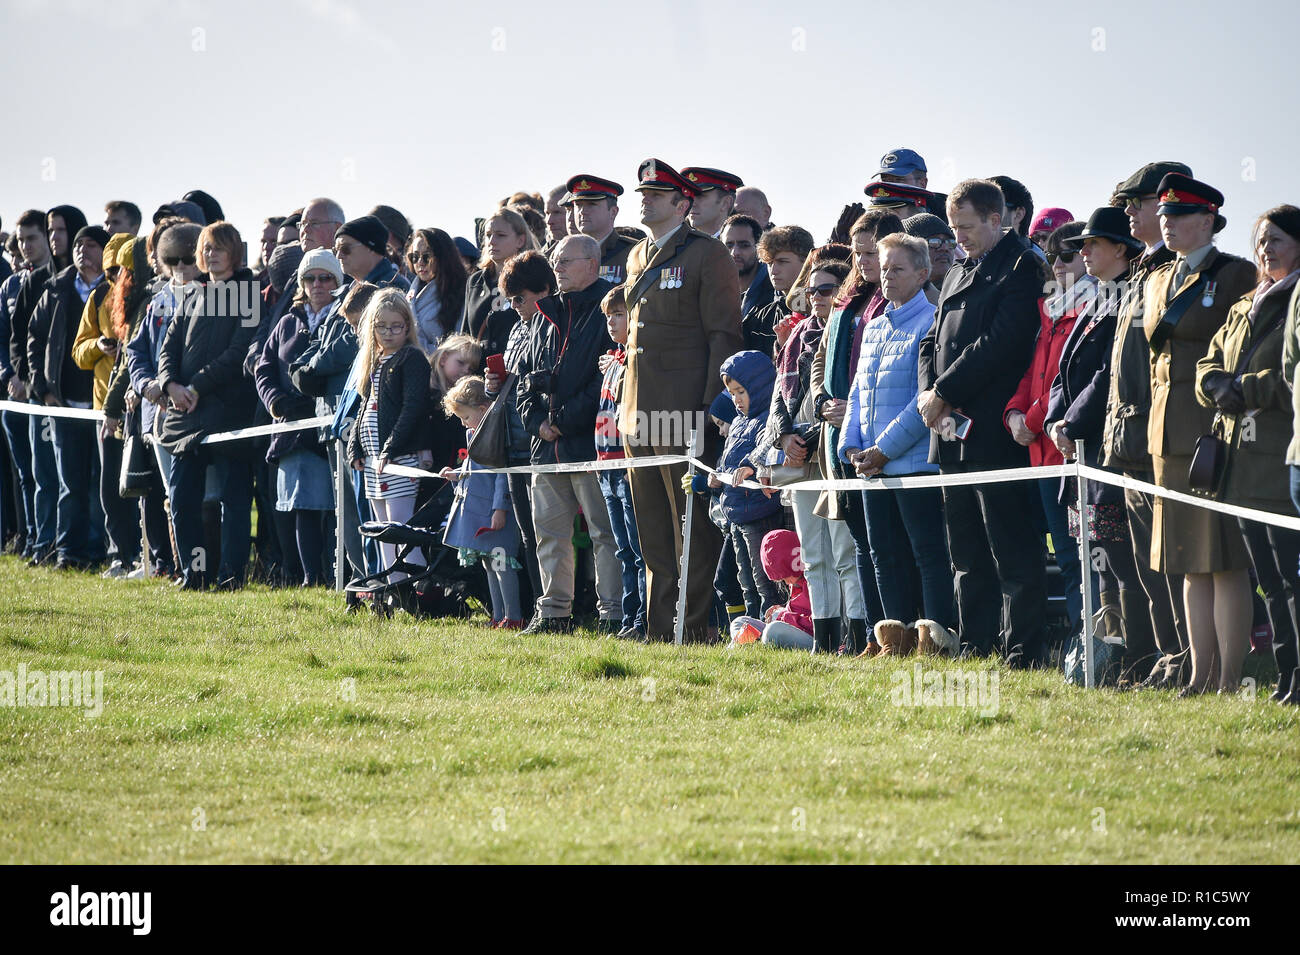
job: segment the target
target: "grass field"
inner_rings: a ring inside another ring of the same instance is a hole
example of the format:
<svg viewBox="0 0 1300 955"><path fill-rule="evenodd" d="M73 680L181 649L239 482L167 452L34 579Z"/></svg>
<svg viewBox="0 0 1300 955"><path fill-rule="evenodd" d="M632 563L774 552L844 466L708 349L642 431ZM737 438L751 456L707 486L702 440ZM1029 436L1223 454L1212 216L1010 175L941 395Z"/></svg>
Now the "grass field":
<svg viewBox="0 0 1300 955"><path fill-rule="evenodd" d="M121 863L206 862L1276 862L1296 858L1300 838L1300 712L1257 698L1175 700L1167 693L1088 692L1065 686L1056 673L997 672L997 707L898 706L898 673L912 677L913 661L868 663L768 650L631 646L586 634L522 639L469 625L348 616L332 593L250 590L237 594L177 595L167 586L31 571L6 557L0 561L0 671L103 670L103 711L96 718L75 707L0 707L0 862Z"/></svg>

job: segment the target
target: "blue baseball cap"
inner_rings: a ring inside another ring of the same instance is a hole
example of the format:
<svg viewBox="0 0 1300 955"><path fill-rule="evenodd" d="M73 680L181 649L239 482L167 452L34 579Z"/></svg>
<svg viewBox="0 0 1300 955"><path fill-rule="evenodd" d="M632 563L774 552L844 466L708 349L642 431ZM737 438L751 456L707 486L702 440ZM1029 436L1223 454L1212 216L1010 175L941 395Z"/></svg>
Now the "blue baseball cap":
<svg viewBox="0 0 1300 955"><path fill-rule="evenodd" d="M876 175L884 175L905 176L917 171L928 172L925 162L919 154L913 150L906 148L899 148L888 151L880 160L880 168Z"/></svg>
<svg viewBox="0 0 1300 955"><path fill-rule="evenodd" d="M462 237L456 236L453 241L460 255L464 257L476 260L479 256L479 250L469 239Z"/></svg>

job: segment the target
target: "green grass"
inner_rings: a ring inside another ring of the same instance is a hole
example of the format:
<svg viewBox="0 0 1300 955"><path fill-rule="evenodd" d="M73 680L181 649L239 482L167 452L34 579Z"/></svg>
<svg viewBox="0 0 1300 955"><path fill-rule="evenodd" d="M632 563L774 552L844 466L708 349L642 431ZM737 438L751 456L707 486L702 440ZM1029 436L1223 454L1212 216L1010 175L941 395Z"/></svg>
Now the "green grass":
<svg viewBox="0 0 1300 955"><path fill-rule="evenodd" d="M104 710L97 719L71 708L0 708L0 862L122 863L199 862L1276 862L1300 851L1300 713L1257 698L1175 700L1168 694L1091 693L1065 686L1058 674L1000 672L998 712L986 719L970 708L893 706L893 676L913 663L828 660L776 650L630 646L589 634L520 638L471 625L347 615L333 594L254 590L237 594L177 595L166 586L33 571L0 559L0 670L104 670Z"/></svg>

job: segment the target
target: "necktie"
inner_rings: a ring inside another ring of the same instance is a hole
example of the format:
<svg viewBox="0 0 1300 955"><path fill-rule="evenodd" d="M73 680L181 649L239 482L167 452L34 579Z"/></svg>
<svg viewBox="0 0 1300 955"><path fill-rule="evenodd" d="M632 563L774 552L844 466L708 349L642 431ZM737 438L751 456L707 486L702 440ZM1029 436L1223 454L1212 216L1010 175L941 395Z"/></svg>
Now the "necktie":
<svg viewBox="0 0 1300 955"><path fill-rule="evenodd" d="M1167 301L1172 300L1178 292L1190 271L1186 257L1179 256L1172 281L1170 285L1167 297Z"/></svg>

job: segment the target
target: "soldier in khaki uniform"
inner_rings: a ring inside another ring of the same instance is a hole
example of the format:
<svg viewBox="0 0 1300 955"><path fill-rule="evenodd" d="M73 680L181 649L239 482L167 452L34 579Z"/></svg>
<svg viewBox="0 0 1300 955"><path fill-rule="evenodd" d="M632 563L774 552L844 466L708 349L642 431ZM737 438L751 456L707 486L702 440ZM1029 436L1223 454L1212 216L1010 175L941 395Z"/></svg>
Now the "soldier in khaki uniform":
<svg viewBox="0 0 1300 955"><path fill-rule="evenodd" d="M638 173L642 220L651 235L633 247L627 262L628 345L621 412L626 451L631 458L684 452L691 427L704 430L704 461L716 460L721 438L708 421L707 408L721 389L720 366L725 359L742 349L739 279L725 245L683 222L697 191L683 176L656 159L644 161ZM672 640L686 496L681 485L685 464L666 467L629 469L630 483L647 578L647 633L650 640ZM720 534L701 506L693 519L685 625L687 640L705 640L714 595L712 584L721 544Z"/></svg>
<svg viewBox="0 0 1300 955"><path fill-rule="evenodd" d="M1231 307L1256 284L1256 268L1246 260L1217 251L1212 238L1227 222L1219 212L1224 200L1220 192L1179 172L1164 175L1157 191L1162 235L1176 259L1154 270L1144 283L1145 331L1152 350L1151 405L1147 434L1156 485L1190 493L1188 471L1198 439L1211 431L1214 414L1196 399L1196 366L1225 322ZM1247 553L1237 519L1207 509L1159 497L1155 499L1150 564L1157 572L1185 575L1184 600L1191 647L1192 676L1181 696L1213 690L1212 672L1219 670L1218 687L1235 693L1249 641L1252 614Z"/></svg>
<svg viewBox="0 0 1300 955"><path fill-rule="evenodd" d="M572 212L578 231L595 239L600 244L600 267L598 277L617 286L626 278L626 264L628 256L637 240L619 232L614 225L619 210L618 199L625 191L619 183L589 174L577 174L566 182L568 193L563 202Z"/></svg>

